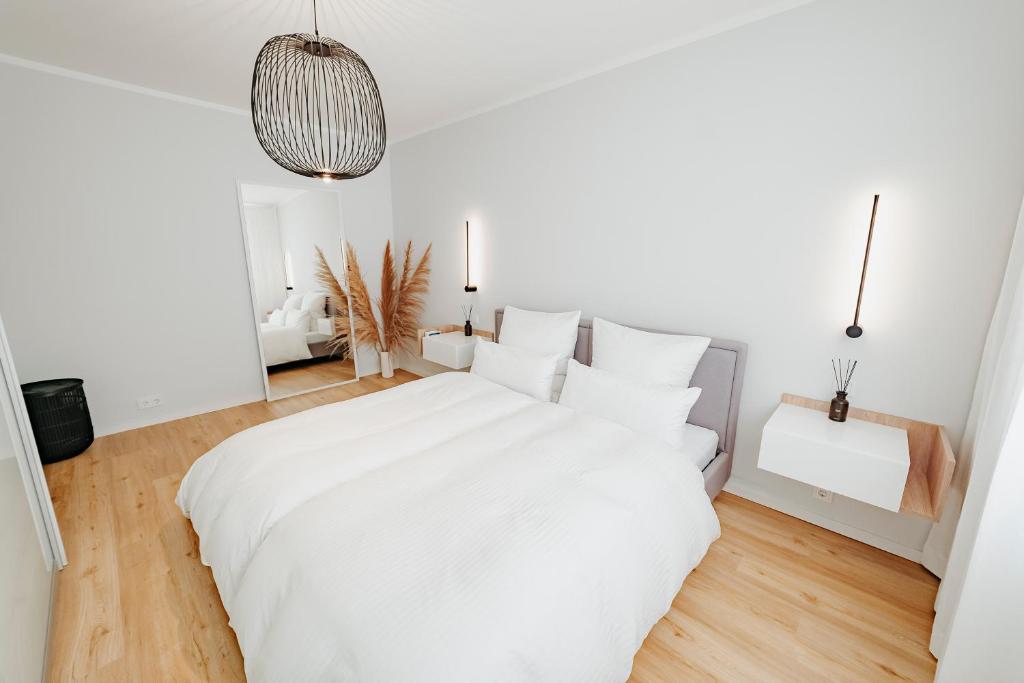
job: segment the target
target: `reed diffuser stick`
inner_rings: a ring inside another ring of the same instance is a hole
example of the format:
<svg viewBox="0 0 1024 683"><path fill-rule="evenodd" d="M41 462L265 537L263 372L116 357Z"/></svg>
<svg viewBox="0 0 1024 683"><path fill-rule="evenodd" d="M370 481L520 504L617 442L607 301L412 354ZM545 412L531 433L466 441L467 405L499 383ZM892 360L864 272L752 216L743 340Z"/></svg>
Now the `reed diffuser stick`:
<svg viewBox="0 0 1024 683"><path fill-rule="evenodd" d="M833 374L837 392L847 393L851 381L858 362L857 360L847 360L844 368L842 359L832 359Z"/></svg>

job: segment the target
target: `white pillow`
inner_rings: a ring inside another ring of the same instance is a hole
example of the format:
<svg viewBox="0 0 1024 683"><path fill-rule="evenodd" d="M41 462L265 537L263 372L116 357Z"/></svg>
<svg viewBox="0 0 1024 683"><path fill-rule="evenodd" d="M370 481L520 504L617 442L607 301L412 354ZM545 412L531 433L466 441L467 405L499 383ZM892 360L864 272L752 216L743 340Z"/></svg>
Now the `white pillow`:
<svg viewBox="0 0 1024 683"><path fill-rule="evenodd" d="M595 317L593 321L593 338L592 367L643 382L681 387L688 387L695 369L711 341L708 337L652 333L626 327Z"/></svg>
<svg viewBox="0 0 1024 683"><path fill-rule="evenodd" d="M572 359L568 365L567 379L558 404L589 414L604 418L660 440L679 451L683 444L684 428L689 412L701 394L700 387L687 388L641 382L583 365Z"/></svg>
<svg viewBox="0 0 1024 683"><path fill-rule="evenodd" d="M286 317L286 312L281 309L275 309L268 315L268 322L273 325L280 326L284 325Z"/></svg>
<svg viewBox="0 0 1024 683"><path fill-rule="evenodd" d="M288 296L282 306L282 309L286 311L293 310L300 310L303 298L303 294L293 293Z"/></svg>
<svg viewBox="0 0 1024 683"><path fill-rule="evenodd" d="M303 331L308 331L310 316L307 311L293 310L286 310L285 327L301 327Z"/></svg>
<svg viewBox="0 0 1024 683"><path fill-rule="evenodd" d="M551 400L556 401L564 383L567 363L574 356L581 310L559 313L549 313L529 311L509 306L505 306L499 340L499 343L526 349L543 354L557 354L560 359L556 374Z"/></svg>
<svg viewBox="0 0 1024 683"><path fill-rule="evenodd" d="M473 361L470 372L508 388L546 402L550 400L554 377L560 358L557 354L542 354L521 348L492 342L481 339L476 342Z"/></svg>
<svg viewBox="0 0 1024 683"><path fill-rule="evenodd" d="M322 292L309 292L302 296L300 309L304 311L309 312L312 317L317 319L326 317L326 305L327 295Z"/></svg>

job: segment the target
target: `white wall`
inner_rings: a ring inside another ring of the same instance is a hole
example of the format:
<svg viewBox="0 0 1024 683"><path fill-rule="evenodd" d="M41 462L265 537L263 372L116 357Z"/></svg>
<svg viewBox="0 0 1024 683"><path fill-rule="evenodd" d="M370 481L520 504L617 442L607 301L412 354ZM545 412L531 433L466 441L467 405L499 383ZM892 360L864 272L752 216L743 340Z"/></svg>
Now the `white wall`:
<svg viewBox="0 0 1024 683"><path fill-rule="evenodd" d="M83 377L97 433L103 434L264 398L246 271L236 188L237 179L271 184L302 180L278 167L260 150L246 116L0 63L0 91L7 93L0 111L0 189L0 302L22 382L60 376ZM379 254L392 229L388 159L374 173L362 179L341 183L348 239L367 253ZM160 393L164 405L144 412L136 409L135 398ZM361 354L361 371L376 372L376 355Z"/></svg>
<svg viewBox="0 0 1024 683"><path fill-rule="evenodd" d="M302 194L278 206L277 212L284 251L291 256L291 262L294 291L300 293L323 289L316 278L316 265L315 246L320 246L337 278L344 277L342 253L343 225L336 195L332 192L310 192Z"/></svg>
<svg viewBox="0 0 1024 683"><path fill-rule="evenodd" d="M945 424L955 445L959 442L1024 183L1024 42L1020 38L1024 4L1011 0L968 2L823 0L397 144L391 150L396 239L434 243L434 275L424 322L457 322L464 274L462 220L472 218L482 252L478 326L491 328L490 311L505 304L551 310L575 308L638 326L702 333L746 341L750 348L731 489L910 557L917 557L930 523L839 498L829 505L814 500L809 487L756 469L760 430L784 391L826 398L831 392L830 356L852 356L861 360L850 390L854 405ZM851 322L872 196L877 190L883 197L863 308L864 338L849 341L842 332Z"/></svg>

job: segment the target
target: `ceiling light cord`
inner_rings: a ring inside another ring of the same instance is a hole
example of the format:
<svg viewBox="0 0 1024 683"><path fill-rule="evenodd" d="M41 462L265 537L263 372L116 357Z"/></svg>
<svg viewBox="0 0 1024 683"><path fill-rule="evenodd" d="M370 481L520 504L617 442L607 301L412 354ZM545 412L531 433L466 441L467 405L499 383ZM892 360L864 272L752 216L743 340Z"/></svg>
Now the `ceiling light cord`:
<svg viewBox="0 0 1024 683"><path fill-rule="evenodd" d="M319 38L318 24L317 17L316 4L316 0L312 0L313 4L314 24L314 28L316 37Z"/></svg>

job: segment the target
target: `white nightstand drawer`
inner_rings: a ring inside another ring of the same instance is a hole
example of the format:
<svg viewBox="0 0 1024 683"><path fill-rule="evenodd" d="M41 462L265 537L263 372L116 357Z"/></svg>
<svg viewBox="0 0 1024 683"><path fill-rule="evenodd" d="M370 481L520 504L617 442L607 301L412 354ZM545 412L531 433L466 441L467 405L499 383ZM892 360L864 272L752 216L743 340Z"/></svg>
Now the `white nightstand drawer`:
<svg viewBox="0 0 1024 683"><path fill-rule="evenodd" d="M762 469L893 511L899 511L910 466L909 444L906 430L851 418L842 423L831 421L820 411L782 402L764 427L758 465Z"/></svg>
<svg viewBox="0 0 1024 683"><path fill-rule="evenodd" d="M474 350L478 337L474 335L467 336L461 331L423 337L423 358L430 361L455 369L461 369L469 367L472 363L474 355Z"/></svg>

